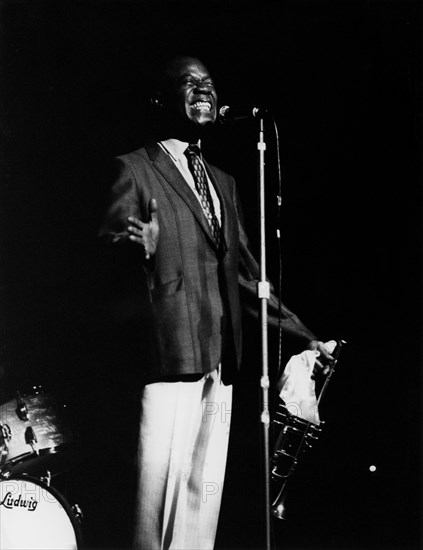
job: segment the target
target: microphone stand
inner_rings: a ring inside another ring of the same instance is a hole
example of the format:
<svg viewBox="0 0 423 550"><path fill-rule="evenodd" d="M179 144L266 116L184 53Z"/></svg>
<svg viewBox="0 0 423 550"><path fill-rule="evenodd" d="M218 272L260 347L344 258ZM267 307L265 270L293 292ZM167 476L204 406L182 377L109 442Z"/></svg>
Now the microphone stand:
<svg viewBox="0 0 423 550"><path fill-rule="evenodd" d="M267 281L266 272L266 248L265 225L265 155L266 145L264 141L264 118L260 115L259 122L259 136L257 145L258 153L259 202L260 208L260 277L257 289L258 298L260 302L260 316L262 351L262 374L260 382L262 397L262 409L261 416L264 458L264 484L266 540L266 550L270 550L271 546L271 517L270 494L270 474L269 441L270 416L269 409L269 386L268 363L267 301L270 297L270 286Z"/></svg>

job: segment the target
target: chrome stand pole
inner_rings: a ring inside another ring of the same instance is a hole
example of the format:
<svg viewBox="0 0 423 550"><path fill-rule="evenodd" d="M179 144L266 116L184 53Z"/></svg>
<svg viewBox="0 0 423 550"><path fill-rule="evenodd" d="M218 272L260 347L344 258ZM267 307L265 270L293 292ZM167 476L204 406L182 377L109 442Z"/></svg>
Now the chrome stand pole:
<svg viewBox="0 0 423 550"><path fill-rule="evenodd" d="M270 424L269 401L268 347L267 303L270 296L270 286L267 281L266 272L266 247L265 224L265 155L266 145L264 139L264 121L262 116L259 120L259 137L257 145L258 153L258 164L260 219L260 278L257 291L260 302L260 316L261 332L262 354L262 373L260 382L262 397L262 405L261 418L264 456L264 485L266 540L266 549L271 550L271 518L270 495L270 472L269 449L269 432Z"/></svg>

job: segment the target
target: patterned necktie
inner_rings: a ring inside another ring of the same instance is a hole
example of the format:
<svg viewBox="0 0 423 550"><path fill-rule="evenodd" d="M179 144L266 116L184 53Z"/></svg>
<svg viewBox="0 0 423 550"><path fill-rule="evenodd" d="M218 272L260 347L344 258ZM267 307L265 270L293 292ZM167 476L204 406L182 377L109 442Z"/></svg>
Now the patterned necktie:
<svg viewBox="0 0 423 550"><path fill-rule="evenodd" d="M189 145L184 153L188 160L188 165L193 176L195 183L196 189L200 197L203 210L211 229L215 241L218 247L220 246L221 238L221 231L219 222L216 216L205 171L199 157L200 151L197 145Z"/></svg>

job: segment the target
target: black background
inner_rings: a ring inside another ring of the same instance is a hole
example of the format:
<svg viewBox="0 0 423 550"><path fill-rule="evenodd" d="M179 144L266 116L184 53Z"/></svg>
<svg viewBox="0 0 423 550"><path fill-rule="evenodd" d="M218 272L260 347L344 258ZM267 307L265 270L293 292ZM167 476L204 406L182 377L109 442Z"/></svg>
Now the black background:
<svg viewBox="0 0 423 550"><path fill-rule="evenodd" d="M421 99L422 18L420 1L300 1L279 2L23 2L1 1L1 303L1 395L3 402L19 387L34 383L65 383L70 372L90 368L90 354L84 355L88 307L96 291L98 271L93 251L107 160L143 144L148 76L159 54L176 49L202 58L216 79L222 105L269 105L278 128L283 179L281 233L283 299L321 339L344 338L348 343L325 399L324 414L327 423L321 438L296 477L291 494L291 521L274 524L274 544L279 548L418 548L420 539L421 363ZM264 548L261 498L259 405L260 339L258 327L246 324L244 378L239 387L233 418L233 432L217 547L222 548ZM204 145L206 157L236 176L253 247L258 250L257 125L252 119L227 128L219 127ZM266 123L266 181L269 276L278 280L278 246L275 238L277 182L274 124ZM271 369L275 370L276 344L272 340Z"/></svg>

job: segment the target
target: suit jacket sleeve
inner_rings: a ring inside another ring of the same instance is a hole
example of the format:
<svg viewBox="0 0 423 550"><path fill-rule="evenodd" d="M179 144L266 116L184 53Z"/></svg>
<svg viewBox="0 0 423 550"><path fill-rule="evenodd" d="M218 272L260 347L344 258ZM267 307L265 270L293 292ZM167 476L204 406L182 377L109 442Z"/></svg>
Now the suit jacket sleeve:
<svg viewBox="0 0 423 550"><path fill-rule="evenodd" d="M122 244L128 241L129 234L127 231L127 220L128 216L141 217L139 202L138 192L135 178L132 172L131 165L117 158L114 165L113 184L109 192L106 211L99 232L99 236L109 244L113 244L118 243Z"/></svg>
<svg viewBox="0 0 423 550"><path fill-rule="evenodd" d="M132 216L146 220L146 213L141 211L143 207L140 198L132 168L131 163L119 158L115 158L113 168L110 175L111 181L106 199L104 212L98 233L99 241L99 256L102 267L102 284L105 296L102 308L106 317L117 323L137 322L145 316L149 300L148 285L146 285L148 271L154 267L153 261L146 261L143 247L136 244L129 239L127 216Z"/></svg>
<svg viewBox="0 0 423 550"><path fill-rule="evenodd" d="M257 295L257 285L260 279L260 272L258 263L252 253L244 225L242 209L236 190L235 192L234 201L238 216L240 241L239 280L241 300L244 310L258 319L259 313L259 301ZM268 301L268 323L271 328L279 328L279 318L280 318L283 331L289 335L308 343L308 342L317 338L304 324L298 317L283 304L279 302L273 285L270 283L270 298Z"/></svg>
<svg viewBox="0 0 423 550"><path fill-rule="evenodd" d="M113 184L110 189L107 203L107 207L99 230L99 236L102 242L108 245L112 244L116 248L120 250L120 261L125 257L125 265L135 261L135 265L142 265L145 269L150 270L154 268L154 259L145 260L144 249L140 246L133 243L129 238L129 232L127 231L128 223L127 219L130 216L147 221L149 212L141 211L142 206L140 199L135 177L132 171L131 163L126 162L119 158L115 158L114 163Z"/></svg>

